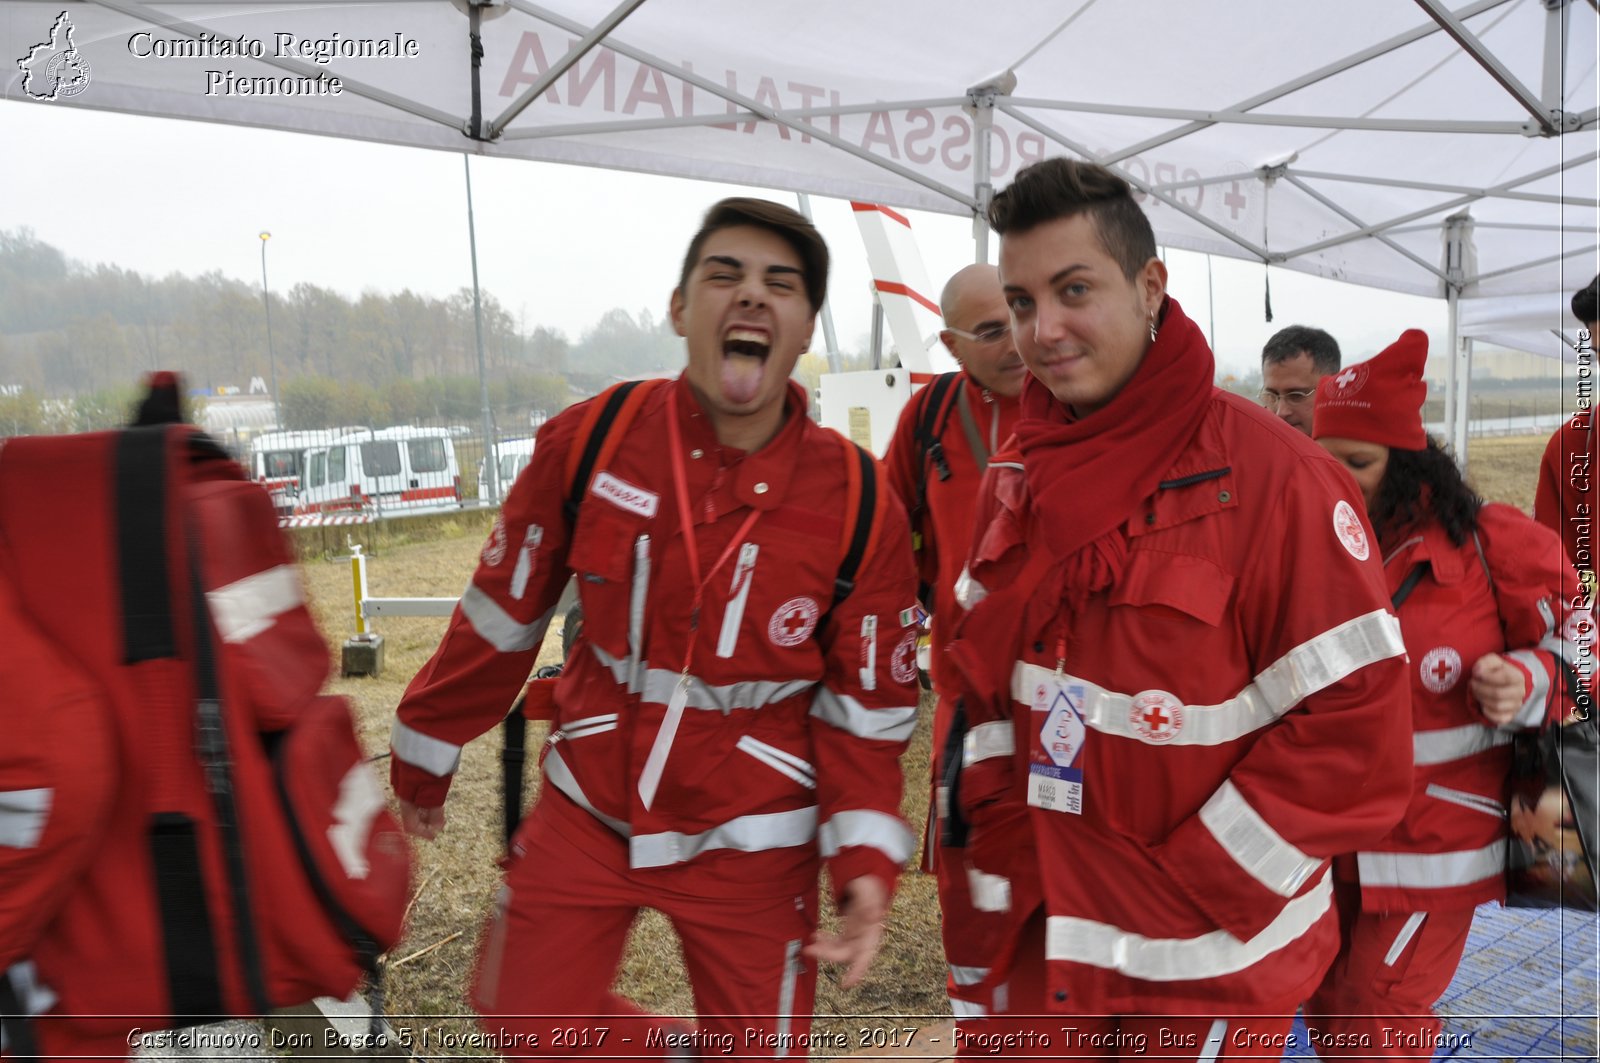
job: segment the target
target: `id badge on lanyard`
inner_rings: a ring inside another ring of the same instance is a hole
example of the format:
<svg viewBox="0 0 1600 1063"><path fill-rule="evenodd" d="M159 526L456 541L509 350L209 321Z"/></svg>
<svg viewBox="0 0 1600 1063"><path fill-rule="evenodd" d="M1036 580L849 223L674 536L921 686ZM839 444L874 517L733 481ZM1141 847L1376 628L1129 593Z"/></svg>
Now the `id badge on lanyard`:
<svg viewBox="0 0 1600 1063"><path fill-rule="evenodd" d="M1083 788L1082 754L1088 729L1083 714L1086 692L1082 684L1057 675L1038 682L1033 690L1031 720L1033 738L1031 742L1027 799L1030 806L1050 811L1082 814Z"/></svg>

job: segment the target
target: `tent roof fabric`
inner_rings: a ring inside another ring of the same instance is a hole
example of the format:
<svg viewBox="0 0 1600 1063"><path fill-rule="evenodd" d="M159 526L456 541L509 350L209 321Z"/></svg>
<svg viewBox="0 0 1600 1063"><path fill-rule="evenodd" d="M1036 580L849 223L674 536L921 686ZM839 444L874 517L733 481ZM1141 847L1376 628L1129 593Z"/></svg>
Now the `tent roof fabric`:
<svg viewBox="0 0 1600 1063"><path fill-rule="evenodd" d="M2 98L257 126L499 156L539 159L775 187L912 208L968 214L1029 161L1054 154L1094 158L1118 169L1137 187L1162 243L1414 294L1482 296L1570 290L1595 273L1600 256L1600 127L1596 4L1582 0L1479 0L1449 9L1441 0L1349 0L1320 6L1265 0L1017 0L975 8L959 0L890 4L821 0L778 8L736 0L497 0L478 9L483 54L475 100L468 0L312 4L115 0L0 0L0 52L20 59L0 76ZM1447 220L1456 216L1469 253L1451 267L1443 261ZM71 32L55 28L64 9Z"/></svg>

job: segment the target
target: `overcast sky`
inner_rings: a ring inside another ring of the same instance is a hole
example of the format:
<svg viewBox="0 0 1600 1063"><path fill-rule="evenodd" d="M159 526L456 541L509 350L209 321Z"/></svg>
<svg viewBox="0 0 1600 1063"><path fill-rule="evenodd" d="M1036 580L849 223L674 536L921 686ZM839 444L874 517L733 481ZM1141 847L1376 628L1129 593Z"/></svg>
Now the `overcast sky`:
<svg viewBox="0 0 1600 1063"><path fill-rule="evenodd" d="M471 284L462 155L204 123L137 117L61 106L0 101L0 229L30 228L43 240L87 264L105 262L150 274L219 272L260 287L260 230L270 230L267 271L274 292L308 281L354 296L365 290L446 295ZM718 184L541 163L473 158L472 173L481 284L529 329L542 323L577 339L610 307L664 314L683 250L706 206L727 194L752 194L752 190ZM1222 370L1240 372L1258 362L1261 344L1274 330L1291 323L1316 324L1336 334L1350 362L1367 357L1408 327L1424 328L1442 345L1446 320L1444 301L1377 291L1276 269L1270 271L1274 322L1263 320L1263 266L1214 257L1208 288L1207 257L1175 250L1168 255L1172 292L1196 321L1213 330ZM812 198L813 211L836 259L829 300L843 347L864 347L871 320L870 275L861 238L847 202ZM950 273L973 258L970 220L910 212L934 293ZM753 190L793 205L792 193Z"/></svg>

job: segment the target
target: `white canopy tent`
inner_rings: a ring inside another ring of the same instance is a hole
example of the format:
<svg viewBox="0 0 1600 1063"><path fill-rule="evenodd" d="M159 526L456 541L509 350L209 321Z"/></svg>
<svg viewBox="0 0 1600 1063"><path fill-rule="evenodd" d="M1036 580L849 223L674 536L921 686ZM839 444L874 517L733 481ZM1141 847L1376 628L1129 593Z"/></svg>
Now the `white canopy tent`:
<svg viewBox="0 0 1600 1063"><path fill-rule="evenodd" d="M1053 153L1087 157L1119 169L1139 191L1164 244L1450 301L1453 351L1457 302L1490 296L1569 293L1596 273L1600 255L1600 0L1478 0L1451 8L1442 0L1350 0L1318 4L1273 0L1014 0L977 9L959 0L867 4L837 0L778 6L726 0L390 0L350 3L93 0L0 0L0 52L18 61L0 80L2 98L257 126L439 149L713 179L978 217L992 192L1027 162ZM1448 396L1458 452L1465 444L1466 377L1457 390L1454 357ZM985 228L975 222L976 257L987 254Z"/></svg>

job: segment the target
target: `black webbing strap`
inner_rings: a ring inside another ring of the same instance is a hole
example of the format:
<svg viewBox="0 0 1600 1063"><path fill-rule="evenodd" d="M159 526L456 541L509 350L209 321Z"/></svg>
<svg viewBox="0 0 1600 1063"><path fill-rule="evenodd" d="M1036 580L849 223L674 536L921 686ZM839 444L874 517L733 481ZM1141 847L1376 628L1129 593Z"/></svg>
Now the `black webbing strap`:
<svg viewBox="0 0 1600 1063"><path fill-rule="evenodd" d="M196 685L196 747L212 800L223 848L233 910L235 941L249 999L256 1014L265 1015L269 1007L245 864L240 824L236 808L230 757L218 679L211 618L200 573L200 545L195 527L187 527L189 576L194 634L194 666Z"/></svg>
<svg viewBox="0 0 1600 1063"><path fill-rule="evenodd" d="M876 507L877 480L874 460L867 450L850 443L860 467L860 496L849 545L837 571L833 599L828 611L832 612L854 589L856 579L868 545Z"/></svg>
<svg viewBox="0 0 1600 1063"><path fill-rule="evenodd" d="M963 388L957 395L956 405L959 410L963 431L980 476L986 471L990 451L982 436L971 407L970 390ZM991 424L998 424L998 414L995 414Z"/></svg>
<svg viewBox="0 0 1600 1063"><path fill-rule="evenodd" d="M0 1029L3 1033L5 1042L5 1058L13 1063L32 1063L38 1056L29 1010L25 1006L12 982L9 971L0 970Z"/></svg>
<svg viewBox="0 0 1600 1063"><path fill-rule="evenodd" d="M617 386L608 397L585 443L576 474L573 479L563 506L563 513L569 527L575 527L583 494L587 489L599 455L611 426L628 395L641 381L634 380L625 382Z"/></svg>
<svg viewBox="0 0 1600 1063"><path fill-rule="evenodd" d="M919 510L925 507L928 466L933 465L941 483L950 478L951 471L943 450L941 440L954 404L947 401L948 393L956 383L960 372L949 372L938 376L926 388L927 395L916 425L915 437L922 454L916 503Z"/></svg>
<svg viewBox="0 0 1600 1063"><path fill-rule="evenodd" d="M526 753L526 718L523 713L526 697L525 689L518 697L503 722L502 763L503 825L504 841L508 848L522 817L523 776Z"/></svg>
<svg viewBox="0 0 1600 1063"><path fill-rule="evenodd" d="M1422 561L1413 566L1405 579L1395 592L1391 599L1392 608L1398 610L1404 602L1408 598L1430 567L1429 561Z"/></svg>
<svg viewBox="0 0 1600 1063"><path fill-rule="evenodd" d="M168 555L167 426L153 425L125 429L115 437L113 494L124 665L177 656ZM205 888L195 821L181 811L154 811L146 825L147 839L165 960L169 1004L174 1016L209 1016L223 1014L212 921Z"/></svg>
<svg viewBox="0 0 1600 1063"><path fill-rule="evenodd" d="M166 519L166 427L160 425L122 430L115 441L113 486L122 617L123 663L129 665L149 660L171 658L177 656L167 562Z"/></svg>

